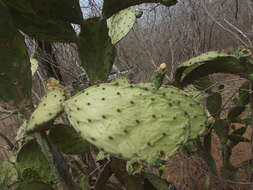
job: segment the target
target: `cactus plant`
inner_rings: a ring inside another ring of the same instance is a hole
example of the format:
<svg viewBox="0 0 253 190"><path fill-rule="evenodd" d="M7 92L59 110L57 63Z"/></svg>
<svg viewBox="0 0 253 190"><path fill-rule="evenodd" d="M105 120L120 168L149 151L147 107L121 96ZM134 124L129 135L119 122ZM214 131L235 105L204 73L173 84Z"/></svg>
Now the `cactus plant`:
<svg viewBox="0 0 253 190"><path fill-rule="evenodd" d="M208 119L204 109L201 105L190 98L182 91L174 87L169 86L165 86L156 91L153 90L152 84L144 84L132 85L123 80L93 86L71 98L65 102L64 107L70 122L81 135L85 139L98 147L102 150L124 159L129 160L142 160L153 164L155 160L166 159L170 156L183 144L190 138L194 138L203 132L205 123Z"/></svg>
<svg viewBox="0 0 253 190"><path fill-rule="evenodd" d="M64 125L53 125L50 130L49 137L52 141L60 150L61 151L66 154L81 154L84 152L88 151L90 147L90 144L85 140L81 138L81 137L75 130L72 126ZM67 136L68 140L66 142L66 138Z"/></svg>
<svg viewBox="0 0 253 190"><path fill-rule="evenodd" d="M79 3L75 0L70 1L66 0L64 2L60 2L56 0L50 1L45 0L39 1L21 1L5 0L3 1L8 7L11 15L17 27L27 34L31 36L41 40L56 41L61 41L68 42L76 40L76 34L70 23L80 24L82 20L82 14L81 9Z"/></svg>
<svg viewBox="0 0 253 190"><path fill-rule="evenodd" d="M8 9L2 1L0 1L0 52L1 50L0 57L0 89L1 87L0 96L0 101L10 101L15 104L21 106L25 106L24 103L30 98L31 92L31 77L30 64L23 37L18 31L13 23L10 15Z"/></svg>
<svg viewBox="0 0 253 190"><path fill-rule="evenodd" d="M109 35L113 44L115 45L117 43L128 34L134 25L136 18L135 13L129 8L121 11L107 19L107 24L109 31Z"/></svg>
<svg viewBox="0 0 253 190"><path fill-rule="evenodd" d="M84 68L88 75L91 82L95 83L99 81L105 81L107 78L111 70L114 61L116 50L112 43L110 38L108 34L108 30L106 20L102 20L98 17L93 18L83 21L81 27L81 31L78 42L77 41L79 54L81 60L81 64Z"/></svg>
<svg viewBox="0 0 253 190"><path fill-rule="evenodd" d="M17 168L20 173L21 176L26 177L33 179L41 180L45 182L52 182L56 179L54 173L49 166L48 162L41 151L39 146L34 139L25 144L21 147L17 154L16 163Z"/></svg>
<svg viewBox="0 0 253 190"><path fill-rule="evenodd" d="M50 89L49 89L46 94L42 99L40 103L33 113L32 114L28 122L27 121L27 125L26 129L27 133L35 132L36 131L48 129L49 125L42 125L56 117L56 115L60 113L62 109L61 105L63 102L65 98L64 91L65 90L59 87L54 87Z"/></svg>
<svg viewBox="0 0 253 190"><path fill-rule="evenodd" d="M114 14L122 10L131 6L138 5L144 3L160 3L166 6L171 6L177 3L177 0L128 0L120 1L120 2L117 0L104 0L103 6L103 10L102 10L104 19L105 18L108 18Z"/></svg>
<svg viewBox="0 0 253 190"><path fill-rule="evenodd" d="M244 51L241 51L241 53L239 57L235 55L231 55L224 53L215 51L211 51L200 55L189 60L179 65L176 71L175 75L175 79L178 83L179 85L184 86L185 86L192 83L197 80L210 74L217 73L225 73L236 74L241 75L243 78L245 74L253 72L253 65L251 62L240 58L242 57L246 58L242 55ZM246 59L248 55L248 52L244 52L247 54Z"/></svg>

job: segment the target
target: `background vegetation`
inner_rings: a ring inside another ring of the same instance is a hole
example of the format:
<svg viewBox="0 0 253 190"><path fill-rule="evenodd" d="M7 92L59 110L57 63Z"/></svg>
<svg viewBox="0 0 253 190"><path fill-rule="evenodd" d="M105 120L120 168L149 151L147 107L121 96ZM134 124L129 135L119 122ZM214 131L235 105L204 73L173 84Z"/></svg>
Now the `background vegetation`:
<svg viewBox="0 0 253 190"><path fill-rule="evenodd" d="M249 0L181 0L174 6L168 8L158 4L143 4L132 8L144 11L143 16L138 20L133 29L117 46L117 55L110 79L120 76L127 76L133 83L150 81L153 72L162 62L167 64L166 80L172 79L177 65L190 58L211 50L223 50L228 53L234 52L238 47L243 46L253 50L253 2ZM161 177L172 183L178 189L203 189L211 186L215 189L250 189L253 183L251 163L252 153L252 145L248 142L240 142L232 149L230 160L233 167L245 163L231 176L223 173L224 159L224 144L214 130L211 135L212 141L210 152L216 164L217 173L210 176L210 167L203 156L188 154L183 150L166 162L166 168ZM39 41L30 38L24 34L30 56L34 51L38 51L39 68L33 78L33 87L32 92L33 100L37 105L45 91L47 78L54 77L74 92L76 88L84 88L89 86L86 74L81 66L76 45L63 43L51 43L47 41ZM17 131L23 122L15 110L1 103L0 108L0 142L0 160L11 159ZM212 82L211 89L216 93L220 93L222 97L222 105L218 108L221 112L220 119L227 118L228 111L234 106L232 99L238 96L238 89L246 80L230 74L215 74L210 77ZM73 168L78 168L88 175L90 188L94 185L99 177L105 170L107 161L96 162L95 151L84 153L80 156L66 156ZM101 15L102 7L102 2L91 0L81 2L81 7L85 17L88 18ZM124 189L113 175L108 183L118 189ZM248 126L243 133L244 137L251 139L252 129ZM234 124L232 131L245 126L240 124ZM74 26L77 33L80 29ZM158 169L153 172L159 174ZM247 111L243 114L247 115Z"/></svg>

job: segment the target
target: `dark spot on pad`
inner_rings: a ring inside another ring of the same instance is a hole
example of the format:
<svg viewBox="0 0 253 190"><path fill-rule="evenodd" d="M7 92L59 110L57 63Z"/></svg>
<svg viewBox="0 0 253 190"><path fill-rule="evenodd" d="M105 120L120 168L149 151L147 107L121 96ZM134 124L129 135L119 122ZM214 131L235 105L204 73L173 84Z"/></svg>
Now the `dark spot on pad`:
<svg viewBox="0 0 253 190"><path fill-rule="evenodd" d="M113 140L113 137L111 136L109 136L108 139Z"/></svg>
<svg viewBox="0 0 253 190"><path fill-rule="evenodd" d="M163 136L167 136L167 134L166 133L162 133Z"/></svg>
<svg viewBox="0 0 253 190"><path fill-rule="evenodd" d="M178 118L174 117L173 116L173 120L176 120Z"/></svg>
<svg viewBox="0 0 253 190"><path fill-rule="evenodd" d="M52 113L47 114L50 116L52 116Z"/></svg>
<svg viewBox="0 0 253 190"><path fill-rule="evenodd" d="M88 119L88 122L91 122L91 119Z"/></svg>
<svg viewBox="0 0 253 190"><path fill-rule="evenodd" d="M117 112L121 112L121 110L119 109L117 109Z"/></svg>
<svg viewBox="0 0 253 190"><path fill-rule="evenodd" d="M156 99L152 98L151 97L151 101L154 101Z"/></svg>
<svg viewBox="0 0 253 190"><path fill-rule="evenodd" d="M43 105L44 106L46 106L45 102Z"/></svg>
<svg viewBox="0 0 253 190"><path fill-rule="evenodd" d="M134 104L134 102L132 101L129 102L132 104Z"/></svg>
<svg viewBox="0 0 253 190"><path fill-rule="evenodd" d="M117 95L120 95L120 92L117 92Z"/></svg>
<svg viewBox="0 0 253 190"><path fill-rule="evenodd" d="M87 95L89 95L88 91L86 94Z"/></svg>
<svg viewBox="0 0 253 190"><path fill-rule="evenodd" d="M139 124L141 122L139 120L135 120L135 122Z"/></svg>
<svg viewBox="0 0 253 190"><path fill-rule="evenodd" d="M149 146L151 146L151 143L149 142L146 144Z"/></svg>
<svg viewBox="0 0 253 190"><path fill-rule="evenodd" d="M78 112L80 109L78 106L77 108Z"/></svg>
<svg viewBox="0 0 253 190"><path fill-rule="evenodd" d="M124 132L125 133L127 134L128 132L129 131L125 129Z"/></svg>
<svg viewBox="0 0 253 190"><path fill-rule="evenodd" d="M105 90L104 86L102 89L103 90Z"/></svg>
<svg viewBox="0 0 253 190"><path fill-rule="evenodd" d="M106 119L106 116L104 115L101 116L103 117L101 118Z"/></svg>
<svg viewBox="0 0 253 190"><path fill-rule="evenodd" d="M91 137L92 142L93 141L95 141L97 140L93 137Z"/></svg>
<svg viewBox="0 0 253 190"><path fill-rule="evenodd" d="M104 97L100 99L102 99L104 102L105 98Z"/></svg>
<svg viewBox="0 0 253 190"><path fill-rule="evenodd" d="M114 84L117 86L120 84L117 82Z"/></svg>
<svg viewBox="0 0 253 190"><path fill-rule="evenodd" d="M156 118L156 115L154 114L153 113L152 118Z"/></svg>
<svg viewBox="0 0 253 190"><path fill-rule="evenodd" d="M87 104L88 106L91 105L89 102Z"/></svg>

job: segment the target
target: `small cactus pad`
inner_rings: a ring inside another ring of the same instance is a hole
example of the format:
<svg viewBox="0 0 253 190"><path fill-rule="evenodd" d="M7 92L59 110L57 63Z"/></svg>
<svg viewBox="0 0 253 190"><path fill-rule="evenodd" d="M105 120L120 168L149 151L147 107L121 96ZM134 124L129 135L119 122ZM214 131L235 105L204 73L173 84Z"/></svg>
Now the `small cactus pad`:
<svg viewBox="0 0 253 190"><path fill-rule="evenodd" d="M36 141L35 140L31 140L22 146L20 150L18 151L16 160L16 164L17 168L20 173L20 175L27 178L30 174L30 178L37 179L39 179L45 182L51 182L55 180L56 179L54 173L51 169L48 162L45 157Z"/></svg>
<svg viewBox="0 0 253 190"><path fill-rule="evenodd" d="M209 74L218 73L222 73L237 74L242 76L243 78L242 74L248 74L253 72L253 64L247 61L241 61L240 57L234 56L236 55L231 55L221 52L213 51L209 51L211 52L204 53L185 62L179 65L176 71L175 76L175 80L182 86L186 86L197 81L202 78L209 75Z"/></svg>
<svg viewBox="0 0 253 190"><path fill-rule="evenodd" d="M122 1L116 0L104 0L102 13L103 15L103 17L108 18L114 14L122 10L132 6L138 5L144 3L160 3L166 6L171 6L177 3L177 0L126 0Z"/></svg>
<svg viewBox="0 0 253 190"><path fill-rule="evenodd" d="M44 130L48 127L41 125L51 120L55 117L61 112L62 108L62 106L61 106L65 98L63 89L58 87L54 87L54 88L49 89L46 94L42 99L40 103L33 113L32 114L29 121L28 121L26 130L27 130L28 133L37 131L42 130Z"/></svg>
<svg viewBox="0 0 253 190"><path fill-rule="evenodd" d="M83 21L81 25L81 30L77 44L78 46L79 55L81 60L81 65L85 70L91 82L94 83L101 81L105 81L110 73L112 68L113 63L115 58L116 51L115 47L111 42L110 35L109 37L108 30L106 20L102 19L99 17L95 17Z"/></svg>
<svg viewBox="0 0 253 190"><path fill-rule="evenodd" d="M112 154L120 158L128 160L143 160L149 163L155 163L155 159L166 159L170 156L183 144L190 138L194 138L198 135L203 132L205 123L207 120L207 116L204 107L186 95L183 91L171 86L163 86L158 90L154 92L152 84L140 84L136 85L130 84L123 80L119 80L111 83L107 83L93 86L78 94L64 103L64 108L68 116L69 120L76 130L80 133L82 137L102 150Z"/></svg>
<svg viewBox="0 0 253 190"><path fill-rule="evenodd" d="M128 8L129 9L125 9L112 16L108 19L107 20L107 25L109 29L109 35L113 44L115 45L117 43L128 34L134 25L136 20L135 12Z"/></svg>
<svg viewBox="0 0 253 190"><path fill-rule="evenodd" d="M72 126L64 125L54 125L50 130L49 136L52 141L59 149L61 151L66 154L81 154L89 150L90 146L90 144L79 135ZM66 139L67 137L67 141Z"/></svg>
<svg viewBox="0 0 253 190"><path fill-rule="evenodd" d="M26 102L30 100L31 94L31 88L32 82L31 75L29 58L26 49L24 38L19 32L12 21L11 16L8 9L2 1L0 1L0 90L0 101L6 101L15 105L16 106L25 107Z"/></svg>

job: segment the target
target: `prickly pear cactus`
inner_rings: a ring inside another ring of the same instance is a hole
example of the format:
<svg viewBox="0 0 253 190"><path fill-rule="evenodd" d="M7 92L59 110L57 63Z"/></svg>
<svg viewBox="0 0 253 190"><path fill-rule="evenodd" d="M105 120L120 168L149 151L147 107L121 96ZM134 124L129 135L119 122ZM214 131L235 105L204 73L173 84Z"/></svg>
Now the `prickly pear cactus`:
<svg viewBox="0 0 253 190"><path fill-rule="evenodd" d="M28 179L32 179L41 180L45 182L53 182L56 178L54 174L54 172L50 167L47 160L46 159L39 146L35 140L31 140L25 144L21 147L17 154L16 162L16 166L22 178Z"/></svg>
<svg viewBox="0 0 253 190"><path fill-rule="evenodd" d="M241 76L242 77L246 77L242 75L245 75L253 72L253 64L249 61L245 59L240 59L244 56L248 56L249 54L247 50L244 55L243 52L235 53L239 55L231 55L221 52L213 51L209 51L211 52L204 53L196 57L194 57L187 61L179 65L176 71L175 76L175 80L182 86L186 86L195 82L202 78L214 73L222 73L237 74Z"/></svg>
<svg viewBox="0 0 253 190"><path fill-rule="evenodd" d="M61 86L56 86L58 85L54 83L52 87L48 82L48 88L49 88L46 94L42 99L40 103L33 113L32 114L29 121L28 121L26 129L28 134L29 133L47 129L47 126L41 125L51 120L55 117L61 112L62 108L61 104L62 104L65 99L64 90Z"/></svg>
<svg viewBox="0 0 253 190"><path fill-rule="evenodd" d="M100 148L100 149L120 158L128 160L142 160L151 164L156 162L156 160L161 160L166 159L170 156L183 144L190 138L194 138L202 132L207 118L206 112L202 106L189 97L182 91L174 87L168 86L164 86L157 90L153 90L153 84L142 84L134 85L130 84L124 80L120 80L111 83L107 83L93 86L78 94L65 102L64 107L70 122L75 128L86 140Z"/></svg>
<svg viewBox="0 0 253 190"><path fill-rule="evenodd" d="M135 12L128 8L129 9L125 9L112 16L108 19L107 20L107 25L109 29L109 35L113 44L115 45L117 43L128 34L134 25L136 20L136 17Z"/></svg>

